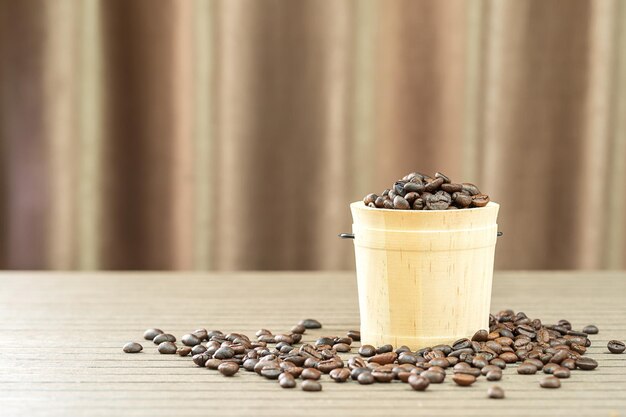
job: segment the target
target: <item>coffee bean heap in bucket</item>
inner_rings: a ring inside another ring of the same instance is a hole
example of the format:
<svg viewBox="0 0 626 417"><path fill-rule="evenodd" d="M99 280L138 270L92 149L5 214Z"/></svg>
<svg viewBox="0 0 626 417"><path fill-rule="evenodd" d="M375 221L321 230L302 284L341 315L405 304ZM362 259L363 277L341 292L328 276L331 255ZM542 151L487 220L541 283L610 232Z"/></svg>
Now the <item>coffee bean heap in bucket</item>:
<svg viewBox="0 0 626 417"><path fill-rule="evenodd" d="M415 391L424 391L432 384L442 384L450 374L454 384L461 387L471 386L479 380L499 381L508 365L517 365L514 372L521 375L532 375L543 372L546 376L538 382L541 388L559 388L563 379L568 379L574 370L591 371L599 365L596 361L584 355L591 342L587 335L599 333L597 326L587 326L581 331L574 331L566 319L552 325L545 325L538 319L531 319L522 312L515 313L511 310L505 310L489 317L489 330L479 330L470 338L459 339L450 345L439 345L414 351L407 347L360 345L357 354L353 354L353 342L360 342L360 332L352 330L341 336L323 336L310 343L301 343L306 330L315 331L323 326L315 319L302 320L288 332L275 334L266 329L261 329L252 337L237 333L224 333L218 330L199 329L181 337L182 346L176 346L176 337L159 329L147 329L143 338L153 341L161 354L177 354L184 357L191 356L194 365L221 373L225 377L232 377L243 369L266 379L275 380L283 388L294 388L299 384L303 391L322 391L322 381L328 379L338 383L357 383L363 385L378 383L406 383ZM505 398L504 389L490 384L485 392L487 397L497 399ZM123 346L124 353L138 353L143 350L141 344L130 342ZM607 345L611 353L623 353L624 342L613 340Z"/></svg>
<svg viewBox="0 0 626 417"><path fill-rule="evenodd" d="M486 206L490 200L488 195L483 194L473 183L454 183L445 175L438 172L432 177L421 173L413 172L395 182L391 188L384 190L380 196L372 193L364 197L363 201L366 206L373 208L378 208L404 210L449 210L482 207Z"/></svg>

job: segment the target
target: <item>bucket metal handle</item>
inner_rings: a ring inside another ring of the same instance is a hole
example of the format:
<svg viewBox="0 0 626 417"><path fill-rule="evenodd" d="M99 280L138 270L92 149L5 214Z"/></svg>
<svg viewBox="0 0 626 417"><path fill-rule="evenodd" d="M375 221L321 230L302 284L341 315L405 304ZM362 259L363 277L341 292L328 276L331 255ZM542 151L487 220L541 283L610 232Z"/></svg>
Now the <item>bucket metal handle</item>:
<svg viewBox="0 0 626 417"><path fill-rule="evenodd" d="M343 239L354 239L355 237L355 235L351 233L342 233L338 235L338 236ZM504 232L498 231L497 234L498 237L502 236Z"/></svg>

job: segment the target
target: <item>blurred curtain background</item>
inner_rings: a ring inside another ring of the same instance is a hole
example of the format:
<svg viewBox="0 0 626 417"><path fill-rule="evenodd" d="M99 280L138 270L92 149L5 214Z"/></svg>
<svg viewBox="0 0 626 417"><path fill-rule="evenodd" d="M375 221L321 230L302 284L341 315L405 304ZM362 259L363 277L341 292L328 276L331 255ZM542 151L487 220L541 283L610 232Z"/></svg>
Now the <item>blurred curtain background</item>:
<svg viewBox="0 0 626 417"><path fill-rule="evenodd" d="M616 0L445 1L251 0L202 1L104 0L0 0L0 267L19 269L337 269L353 266L353 245L335 236L350 229L349 203L372 191L379 192L409 171L444 172L456 180L473 182L501 204L497 267L511 269L626 268L626 3Z"/></svg>

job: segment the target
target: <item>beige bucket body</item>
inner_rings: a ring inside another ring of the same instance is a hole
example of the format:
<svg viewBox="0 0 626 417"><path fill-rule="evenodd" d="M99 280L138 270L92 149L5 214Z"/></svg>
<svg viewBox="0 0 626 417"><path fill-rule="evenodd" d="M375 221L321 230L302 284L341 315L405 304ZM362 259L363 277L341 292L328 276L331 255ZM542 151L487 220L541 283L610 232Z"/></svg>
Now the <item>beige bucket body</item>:
<svg viewBox="0 0 626 417"><path fill-rule="evenodd" d="M497 238L497 217L499 205L492 202L482 208L440 211L389 210L368 208L361 202L351 203L361 323L361 343L379 346L389 343L396 347L406 345L413 349L445 343L449 344L458 339L472 336L478 329L488 329L495 247Z"/></svg>

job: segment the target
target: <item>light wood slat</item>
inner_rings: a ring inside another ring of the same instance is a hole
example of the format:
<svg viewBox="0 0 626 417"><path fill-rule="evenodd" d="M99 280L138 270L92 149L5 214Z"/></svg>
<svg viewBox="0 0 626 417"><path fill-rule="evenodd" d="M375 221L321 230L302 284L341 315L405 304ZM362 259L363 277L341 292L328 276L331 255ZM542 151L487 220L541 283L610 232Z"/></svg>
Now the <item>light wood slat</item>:
<svg viewBox="0 0 626 417"><path fill-rule="evenodd" d="M300 318L315 317L324 323L324 329L306 332L305 341L324 335L337 335L359 327L355 276L351 273L144 273L60 273L0 272L0 416L108 416L116 414L133 416L208 415L232 416L321 415L391 415L442 414L477 416L567 416L571 415L626 416L626 355L610 355L605 346L609 339L626 339L626 274L622 272L582 272L500 273L495 276L492 311L509 307L552 322L565 317L577 328L591 323L600 326L600 334L591 337L594 344L587 353L599 361L601 367L591 372L575 371L559 390L547 390L537 387L542 375L520 376L510 366L498 384L504 388L508 398L502 402L486 399L486 388L492 384L482 379L469 388L456 387L450 380L419 393L400 383L364 387L354 383L339 384L326 380L322 394L282 389L275 383L241 371L236 377L225 379L215 372L195 367L189 358L159 355L151 342L143 341L144 352L136 355L123 354L120 347L128 340L140 341L144 328L157 326L179 337L197 326L252 334L260 327L286 332Z"/></svg>

